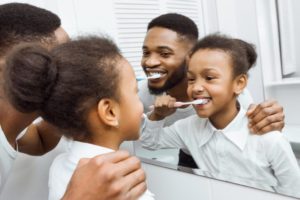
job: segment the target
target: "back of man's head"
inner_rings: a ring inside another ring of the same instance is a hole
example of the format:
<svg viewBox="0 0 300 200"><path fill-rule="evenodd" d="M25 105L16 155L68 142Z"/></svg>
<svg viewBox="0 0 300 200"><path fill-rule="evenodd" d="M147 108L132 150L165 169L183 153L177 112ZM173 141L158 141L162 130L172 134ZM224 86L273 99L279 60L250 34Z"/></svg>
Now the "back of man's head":
<svg viewBox="0 0 300 200"><path fill-rule="evenodd" d="M183 15L175 13L167 13L169 14L164 14L159 16L155 18L148 24L147 31L154 27L160 27L169 29L175 32L181 36L185 37L193 42L198 40L198 30L197 26L194 22L194 21L187 17Z"/></svg>
<svg viewBox="0 0 300 200"><path fill-rule="evenodd" d="M54 39L54 31L60 27L61 23L60 18L55 14L47 10L38 7L23 3L9 3L7 4L0 5L0 57L4 56L7 52L10 49L16 44L23 42L38 42L42 41L47 43L48 42L53 42L50 40Z"/></svg>

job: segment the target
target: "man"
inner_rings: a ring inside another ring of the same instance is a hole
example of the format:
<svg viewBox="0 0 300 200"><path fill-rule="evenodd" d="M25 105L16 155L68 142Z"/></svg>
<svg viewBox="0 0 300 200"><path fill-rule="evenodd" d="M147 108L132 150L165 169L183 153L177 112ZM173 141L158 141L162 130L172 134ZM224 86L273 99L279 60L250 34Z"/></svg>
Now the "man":
<svg viewBox="0 0 300 200"><path fill-rule="evenodd" d="M22 42L38 42L49 48L65 42L69 40L67 33L62 29L59 17L51 12L28 4L18 3L0 4L0 90L0 172L0 192L7 178L16 156L16 148L22 152L34 155L40 155L49 151L55 147L60 139L60 136L53 133L58 131L52 126L43 121L37 124L30 125L39 115L36 113L22 113L18 111L8 102L3 90L3 86L2 70L4 66L6 54L16 45ZM75 172L64 198L65 199L84 199L102 199L135 199L143 193L146 189L144 172L141 168L140 162L137 158L129 156L129 153L120 152L116 152L105 156L100 156L82 161ZM18 140L18 145L16 145L16 139L22 131L27 128L26 134Z"/></svg>
<svg viewBox="0 0 300 200"><path fill-rule="evenodd" d="M149 106L154 105L154 110L147 115L150 120L158 120L163 119L166 115L165 122L165 126L169 126L176 121L187 117L195 113L194 109L190 106L175 108L167 105L172 101L189 101L186 91L187 89L186 66L186 56L198 39L198 30L196 25L192 20L185 16L173 13L169 13L154 18L148 25L147 32L143 46L143 56L141 61L141 65L147 76L158 74L162 77L155 79L149 79L148 82L144 81L139 84L139 95L144 105L145 111L150 111ZM256 134L262 134L274 130L281 130L284 125L284 116L282 107L275 101L267 101L257 105L248 106L252 103L252 99L247 89L239 97L239 101L246 110L249 106L248 113L250 123L249 126ZM188 167L197 168L196 164L186 150L180 150L179 157L179 165Z"/></svg>

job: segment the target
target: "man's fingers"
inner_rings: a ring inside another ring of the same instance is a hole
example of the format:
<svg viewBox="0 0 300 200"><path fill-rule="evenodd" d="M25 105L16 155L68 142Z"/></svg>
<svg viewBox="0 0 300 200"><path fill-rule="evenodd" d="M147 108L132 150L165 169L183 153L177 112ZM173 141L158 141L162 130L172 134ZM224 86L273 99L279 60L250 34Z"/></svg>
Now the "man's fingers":
<svg viewBox="0 0 300 200"><path fill-rule="evenodd" d="M146 181L146 176L144 171L142 168L131 173L126 175L122 180L121 186L122 184L125 190L126 187L126 192L133 190L141 184L145 184L146 187L145 179Z"/></svg>
<svg viewBox="0 0 300 200"><path fill-rule="evenodd" d="M269 107L274 107L274 105L278 105L276 101L274 100L268 100L266 101L261 103L257 105L252 105L254 104L250 105L251 109L253 109L255 110L251 110L252 113L248 115L250 119L251 118L255 117L257 114L261 113L261 111ZM254 108L252 107L254 106Z"/></svg>
<svg viewBox="0 0 300 200"><path fill-rule="evenodd" d="M81 167L88 163L90 160L89 158L84 158L80 159L77 166L80 167Z"/></svg>
<svg viewBox="0 0 300 200"><path fill-rule="evenodd" d="M121 161L115 164L114 167L115 175L119 177L125 176L138 170L141 169L141 162L138 158L134 157L130 157L130 158Z"/></svg>
<svg viewBox="0 0 300 200"><path fill-rule="evenodd" d="M278 130L282 130L284 126L284 122L282 121L274 123L273 122L270 126L266 126L259 130L259 133L262 134L272 131L275 129Z"/></svg>
<svg viewBox="0 0 300 200"><path fill-rule="evenodd" d="M276 112L276 111L270 107L266 107L268 108L261 109L259 113L258 113L254 116L252 118L251 117L249 121L251 125L252 126L257 126L257 124L258 124L265 120L271 120L273 119L269 116L271 116L277 113Z"/></svg>
<svg viewBox="0 0 300 200"><path fill-rule="evenodd" d="M252 132L257 134L260 133L260 134L268 132L274 130L281 130L284 124L283 121L284 115L280 114L282 113L277 113L277 114L266 116L268 117L264 117L256 123L255 124L251 124L250 129Z"/></svg>
<svg viewBox="0 0 300 200"><path fill-rule="evenodd" d="M257 106L258 105L252 104L251 104L248 109L246 113L247 116L249 117L253 115L253 113L255 110Z"/></svg>
<svg viewBox="0 0 300 200"><path fill-rule="evenodd" d="M123 151L121 150L119 151L113 152L96 156L93 158L91 159L95 162L99 162L99 164L103 164L101 163L106 162L117 163L127 159L131 156L130 155L127 151Z"/></svg>
<svg viewBox="0 0 300 200"><path fill-rule="evenodd" d="M141 183L135 186L127 193L128 195L128 200L135 200L137 199L146 191L147 187L145 182L141 182Z"/></svg>

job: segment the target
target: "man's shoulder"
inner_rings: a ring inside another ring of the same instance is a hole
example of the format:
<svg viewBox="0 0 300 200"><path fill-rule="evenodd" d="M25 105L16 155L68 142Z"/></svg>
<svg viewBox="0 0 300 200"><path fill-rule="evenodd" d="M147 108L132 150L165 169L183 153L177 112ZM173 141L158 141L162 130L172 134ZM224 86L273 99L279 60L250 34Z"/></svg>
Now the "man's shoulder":
<svg viewBox="0 0 300 200"><path fill-rule="evenodd" d="M149 91L148 86L147 80L140 80L142 81L138 81L138 84L139 94L151 95Z"/></svg>

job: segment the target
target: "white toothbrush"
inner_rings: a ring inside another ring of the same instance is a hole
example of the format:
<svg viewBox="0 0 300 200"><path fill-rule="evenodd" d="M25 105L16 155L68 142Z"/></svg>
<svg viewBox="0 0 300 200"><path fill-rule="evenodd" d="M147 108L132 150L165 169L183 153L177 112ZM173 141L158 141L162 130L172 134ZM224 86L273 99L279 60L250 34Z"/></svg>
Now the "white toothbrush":
<svg viewBox="0 0 300 200"><path fill-rule="evenodd" d="M143 77L138 77L136 78L138 81L148 79L149 80L153 79L157 79L161 77L162 75L158 73L156 73L154 74L149 76Z"/></svg>
<svg viewBox="0 0 300 200"><path fill-rule="evenodd" d="M179 102L179 101L174 103L174 107L177 107L175 108L180 107L186 105L200 105L204 104L208 102L208 99L197 99L197 100L186 102ZM152 110L154 109L154 105L152 105L148 107L150 108L148 109Z"/></svg>
<svg viewBox="0 0 300 200"><path fill-rule="evenodd" d="M175 102L174 107L180 107L184 105L200 105L204 104L208 102L208 99L197 99L197 100L186 102Z"/></svg>

